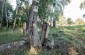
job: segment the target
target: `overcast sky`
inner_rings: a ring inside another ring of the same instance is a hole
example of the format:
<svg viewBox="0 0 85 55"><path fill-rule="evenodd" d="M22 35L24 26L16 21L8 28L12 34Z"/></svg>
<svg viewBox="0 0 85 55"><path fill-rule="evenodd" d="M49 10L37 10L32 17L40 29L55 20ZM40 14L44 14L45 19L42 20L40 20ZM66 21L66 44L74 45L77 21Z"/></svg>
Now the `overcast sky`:
<svg viewBox="0 0 85 55"><path fill-rule="evenodd" d="M76 20L78 18L83 18L82 16L85 12L85 10L80 10L79 5L80 7L80 3L84 0L72 0L71 3L66 6L65 7L64 12L64 16L68 18L69 17L73 19L71 20ZM10 1L14 8L16 7L16 0L10 0ZM32 1L33 0L29 0L31 4ZM84 18L84 19L85 19L85 18Z"/></svg>
<svg viewBox="0 0 85 55"><path fill-rule="evenodd" d="M85 12L85 10L80 10L80 7L79 9L81 2L84 0L72 0L72 2L68 5L65 7L64 12L64 16L68 18L69 17L73 19L74 20L76 20L78 18L82 18L83 20L83 17L82 17Z"/></svg>

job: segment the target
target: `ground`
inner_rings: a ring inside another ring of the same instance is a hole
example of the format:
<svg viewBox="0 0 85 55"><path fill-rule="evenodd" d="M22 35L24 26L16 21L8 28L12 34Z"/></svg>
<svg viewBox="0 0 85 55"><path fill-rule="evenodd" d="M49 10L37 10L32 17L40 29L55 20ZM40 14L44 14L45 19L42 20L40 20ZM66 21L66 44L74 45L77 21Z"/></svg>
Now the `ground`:
<svg viewBox="0 0 85 55"><path fill-rule="evenodd" d="M55 42L55 44L54 49L49 50L45 49L44 49L37 55L84 55L85 53L85 25L80 25L76 26L61 26L57 28L50 28L49 39L53 39ZM19 28L17 31L13 32L14 31L10 31L8 32L4 31L1 33L0 34L0 45L7 43L8 43L21 40L23 37L22 33ZM19 49L16 48L12 49L8 49L4 51L0 52L0 55L27 55L29 52L29 47L27 46L23 46L21 47L17 48Z"/></svg>

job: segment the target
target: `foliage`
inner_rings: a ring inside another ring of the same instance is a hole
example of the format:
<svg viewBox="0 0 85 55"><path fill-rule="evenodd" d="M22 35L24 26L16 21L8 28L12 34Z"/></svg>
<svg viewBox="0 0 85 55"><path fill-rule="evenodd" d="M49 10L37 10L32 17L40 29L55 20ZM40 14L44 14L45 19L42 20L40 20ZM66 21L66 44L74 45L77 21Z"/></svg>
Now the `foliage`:
<svg viewBox="0 0 85 55"><path fill-rule="evenodd" d="M85 7L85 0L80 4L80 9L84 9Z"/></svg>
<svg viewBox="0 0 85 55"><path fill-rule="evenodd" d="M61 25L66 25L67 24L66 19L66 17L62 16L60 18L59 16L58 24Z"/></svg>
<svg viewBox="0 0 85 55"><path fill-rule="evenodd" d="M5 13L7 12L7 16L9 17L7 17L10 21L8 22L10 23L12 17L13 9L11 5L10 4L10 3L4 1L0 1L0 18L1 16L3 20L2 24L3 22L3 26L6 26L6 15ZM5 10L6 8L6 12Z"/></svg>
<svg viewBox="0 0 85 55"><path fill-rule="evenodd" d="M80 25L78 24L82 25L80 24L85 24L84 20L80 18L78 18L77 20L76 18L75 24Z"/></svg>
<svg viewBox="0 0 85 55"><path fill-rule="evenodd" d="M40 0L39 5L39 9L38 13L40 18L43 19L48 18L48 16L55 18L58 18L58 16L63 14L63 10L64 6L70 2L70 0L59 0L61 1L57 0ZM43 6L43 4L44 4L44 5Z"/></svg>
<svg viewBox="0 0 85 55"><path fill-rule="evenodd" d="M83 10L81 9L85 9L85 0L80 4L80 9ZM84 14L83 17L85 18Z"/></svg>
<svg viewBox="0 0 85 55"><path fill-rule="evenodd" d="M72 18L67 18L67 22L69 25L74 23L73 22L71 19Z"/></svg>

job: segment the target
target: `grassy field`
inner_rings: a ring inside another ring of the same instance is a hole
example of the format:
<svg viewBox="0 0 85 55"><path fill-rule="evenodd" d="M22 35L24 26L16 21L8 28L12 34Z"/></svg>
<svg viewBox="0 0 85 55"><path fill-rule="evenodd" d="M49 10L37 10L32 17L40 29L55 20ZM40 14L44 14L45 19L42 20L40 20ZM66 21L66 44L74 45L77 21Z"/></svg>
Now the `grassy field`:
<svg viewBox="0 0 85 55"><path fill-rule="evenodd" d="M17 41L22 39L20 38L23 38L22 32L20 30L16 30L14 33L11 29L10 31L6 32L8 31L4 31L0 33L0 45L3 44L12 42Z"/></svg>
<svg viewBox="0 0 85 55"><path fill-rule="evenodd" d="M84 25L80 25L78 26L69 26L63 27L65 26L56 28L50 28L49 39L53 39L58 42L59 45L62 45L60 46L56 46L58 47L54 49L49 51L45 50L44 50L37 55L69 55L69 53L65 52L67 53L64 52L67 48L72 49L68 52L74 51L71 53L70 54L72 55L72 53L76 55L79 54L80 55L84 55L85 53L85 26ZM8 31L10 32L4 32L0 33L0 45L6 43L13 42L19 40L21 40L23 36L22 34L23 33L19 31L21 30L17 30L16 32ZM12 54L19 55L27 55L25 54L29 51L26 50L29 50L28 47L22 47L24 48L16 49L12 50L10 53L10 55L14 55ZM0 53L0 55L4 55L8 53L5 52L4 53ZM71 48L67 47L70 45L71 46L72 44L72 47ZM59 51L55 49L57 49L61 50Z"/></svg>

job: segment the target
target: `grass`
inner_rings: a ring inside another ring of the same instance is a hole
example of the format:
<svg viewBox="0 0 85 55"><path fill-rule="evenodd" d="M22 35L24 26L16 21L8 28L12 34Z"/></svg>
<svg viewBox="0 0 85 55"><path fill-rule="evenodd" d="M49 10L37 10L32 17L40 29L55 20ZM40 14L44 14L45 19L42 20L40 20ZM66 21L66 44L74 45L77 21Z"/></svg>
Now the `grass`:
<svg viewBox="0 0 85 55"><path fill-rule="evenodd" d="M16 48L8 50L3 51L5 52L0 52L0 55L25 55L27 52L28 48L26 47L21 47L17 49Z"/></svg>
<svg viewBox="0 0 85 55"><path fill-rule="evenodd" d="M3 44L16 41L18 40L22 40L21 39L23 36L21 31L19 30L17 30L14 32L11 30L7 32L5 31L0 33L0 45Z"/></svg>
<svg viewBox="0 0 85 55"><path fill-rule="evenodd" d="M74 46L79 47L79 46L81 47L84 48L85 45L85 26L84 25L79 25L79 26L66 26L66 27L59 27L59 28L50 28L49 39L54 39L54 40L57 40L57 39L62 39L68 42L71 42ZM2 32L2 33L0 33L0 45L5 43L14 42L15 41L21 40L22 38L23 37L22 32L20 30L18 30L14 32L13 31L6 32L6 31ZM15 49L11 52L10 55L16 54L15 55L26 55L27 52L29 52L28 50L30 49L27 47L26 48L23 48L23 49L21 48L20 49ZM47 50L42 51L38 55L61 55L61 52L58 52L56 50L47 51ZM84 55L85 53L84 50L79 50L83 52L80 55ZM0 55L3 55L3 54L6 55L7 53L0 53ZM63 53L63 55L66 55ZM14 52L14 53L11 53ZM21 49L22 49L22 50ZM21 51L20 50L21 50Z"/></svg>
<svg viewBox="0 0 85 55"><path fill-rule="evenodd" d="M59 27L59 28L57 28L57 29L56 28L54 29L52 28L50 31L55 31L55 33L53 32L51 34L53 33L54 35L51 35L49 36L51 39L54 38L56 41L57 39L63 39L65 40L68 41L74 44L74 45L80 45L81 47L84 47L85 46L85 43L84 40L85 40L85 25L80 25L80 26L66 26L66 27ZM56 31L55 30L56 29Z"/></svg>

